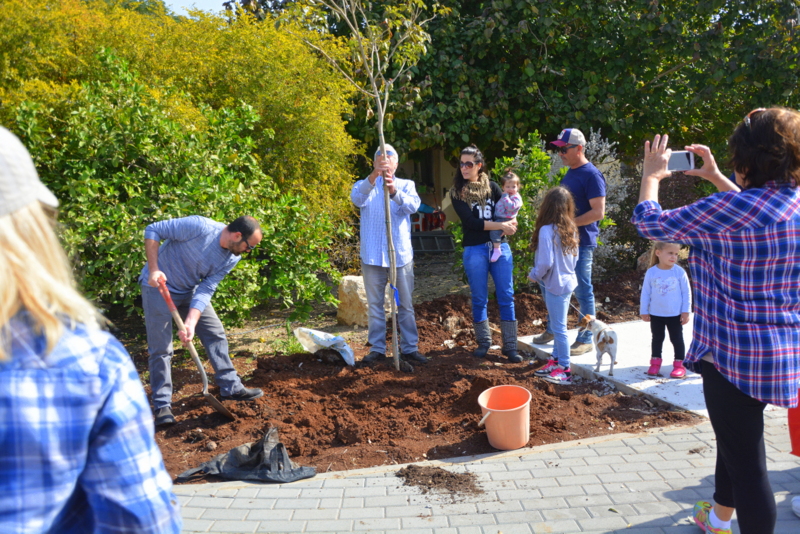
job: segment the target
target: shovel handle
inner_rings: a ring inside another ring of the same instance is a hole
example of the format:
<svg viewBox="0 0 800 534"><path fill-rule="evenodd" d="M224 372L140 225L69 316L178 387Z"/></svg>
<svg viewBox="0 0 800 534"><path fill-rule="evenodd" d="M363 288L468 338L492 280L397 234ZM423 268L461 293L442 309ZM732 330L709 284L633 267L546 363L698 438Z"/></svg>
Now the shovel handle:
<svg viewBox="0 0 800 534"><path fill-rule="evenodd" d="M158 280L159 290L166 303L169 310L171 312L177 311L177 308L172 300L171 295L166 285L166 282L163 278ZM182 324L180 329L183 329Z"/></svg>
<svg viewBox="0 0 800 534"><path fill-rule="evenodd" d="M172 299L169 291L164 280L162 278L159 282L159 290L165 301L177 326L180 331L185 331L185 325ZM208 386L207 377L201 361L193 343L190 342L184 345L187 347L194 362L200 371L203 384L203 388L204 396L207 392Z"/></svg>
<svg viewBox="0 0 800 534"><path fill-rule="evenodd" d="M177 308L172 299L169 291L164 280L160 278L159 282L159 290L180 331L185 331L185 325L178 312Z"/></svg>

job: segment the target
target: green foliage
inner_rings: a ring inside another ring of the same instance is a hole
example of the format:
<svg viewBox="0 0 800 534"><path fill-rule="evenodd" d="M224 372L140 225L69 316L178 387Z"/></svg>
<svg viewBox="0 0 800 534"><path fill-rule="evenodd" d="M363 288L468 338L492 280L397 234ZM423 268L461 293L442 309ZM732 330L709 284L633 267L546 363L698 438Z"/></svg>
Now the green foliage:
<svg viewBox="0 0 800 534"><path fill-rule="evenodd" d="M493 168L496 176L501 176L508 168L520 177L521 184L520 193L524 200L523 205L517 216L518 230L514 235L507 238L514 257L514 271L513 276L515 289L519 290L532 285L526 276L534 264L534 254L530 248L531 241L535 228L538 209L542 195L551 188L558 185L566 169L558 173L551 173L551 159L545 148L545 144L538 132L534 131L528 134L527 138L518 140L515 157L501 157L494 160Z"/></svg>
<svg viewBox="0 0 800 534"><path fill-rule="evenodd" d="M454 261L452 271L460 275L461 279L465 284L468 281L466 275L463 265L463 254L464 250L463 241L463 225L459 223L455 224L451 224L448 228L448 232L452 235L454 243Z"/></svg>
<svg viewBox="0 0 800 534"><path fill-rule="evenodd" d="M287 355L294 354L303 354L308 352L298 341L290 330L286 335L286 337L280 337L270 342L270 352L277 354L283 354Z"/></svg>
<svg viewBox="0 0 800 534"><path fill-rule="evenodd" d="M17 105L25 99L55 108L62 107L70 86L107 79L104 64L97 59L98 49L109 48L131 65L157 94L165 86L191 95L193 102L216 109L229 108L245 101L262 119L252 126L252 153L259 168L274 179L280 191L300 194L313 213L327 213L340 220L347 220L352 212L346 199L352 179L352 160L359 146L346 132L344 117L351 109L348 99L353 91L323 60L309 51L300 38L275 28L273 24L255 22L250 16L232 20L202 12L193 12L193 17L176 19L158 9L160 0L137 2L129 0L3 0L0 5L0 124L12 124ZM201 131L205 120L195 107L177 98L170 116ZM338 57L344 52L335 41L323 43L328 53Z"/></svg>
<svg viewBox="0 0 800 534"><path fill-rule="evenodd" d="M62 240L81 271L83 290L90 298L109 304L122 304L130 310L139 292L137 278L144 264L143 229L152 221L198 214L226 223L245 213L260 219L265 237L256 253L245 256L220 285L213 302L229 321L240 321L262 299L277 298L296 307L295 316L307 314L310 300L334 300L315 273L331 269L324 251L332 233L331 219L320 213L312 217L299 196L280 192L259 166L253 134L261 121L253 107L241 101L218 109L202 104L196 106L191 96L169 87L153 88L112 53L104 52L97 56L106 78L71 88L71 98L58 109L25 100L17 108L14 128L30 151L42 178L61 201ZM177 118L175 108L185 111ZM261 126L260 134L269 133Z"/></svg>
<svg viewBox="0 0 800 534"><path fill-rule="evenodd" d="M601 128L618 144L627 160L640 152L645 138L657 132L668 132L676 147L689 142L702 142L720 148L736 123L753 107L772 105L797 107L800 46L796 30L797 8L796 0L685 0L666 2L647 0L587 0L579 3L562 0L493 0L485 2L444 1L453 13L431 21L431 48L414 71L422 103L407 109L402 103L392 107L394 136L408 141L413 150L440 146L453 153L470 141L478 144L486 155L497 154L536 127L550 140L564 127Z"/></svg>
<svg viewBox="0 0 800 534"><path fill-rule="evenodd" d="M427 4L421 0L393 0L378 2L331 0L304 0L293 3L280 18L293 24L317 29L321 37L317 39L309 36L304 39L311 48L321 53L359 91L356 117L351 116L348 128L369 145L385 144L384 132L388 133L393 142L401 141L399 146L405 148L405 142L392 136L394 113L387 113L387 109L401 106L407 110L421 100L419 87L410 86L411 72L422 56L427 53L430 40L426 27L435 16L448 14L451 10L436 3ZM330 40L343 43L349 52L346 57L335 58L321 44Z"/></svg>

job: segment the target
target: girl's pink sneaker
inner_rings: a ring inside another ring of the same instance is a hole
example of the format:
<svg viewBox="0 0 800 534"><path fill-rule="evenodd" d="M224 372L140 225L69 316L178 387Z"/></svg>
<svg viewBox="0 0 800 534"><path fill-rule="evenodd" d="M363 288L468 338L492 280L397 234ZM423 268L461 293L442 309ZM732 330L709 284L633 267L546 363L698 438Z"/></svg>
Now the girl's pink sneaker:
<svg viewBox="0 0 800 534"><path fill-rule="evenodd" d="M650 361L650 366L647 372L647 375L652 376L659 376L660 366L661 368L662 358L652 358Z"/></svg>
<svg viewBox="0 0 800 534"><path fill-rule="evenodd" d="M672 378L685 378L686 375L686 371L683 365L683 360L675 360L673 363L673 369L669 376Z"/></svg>

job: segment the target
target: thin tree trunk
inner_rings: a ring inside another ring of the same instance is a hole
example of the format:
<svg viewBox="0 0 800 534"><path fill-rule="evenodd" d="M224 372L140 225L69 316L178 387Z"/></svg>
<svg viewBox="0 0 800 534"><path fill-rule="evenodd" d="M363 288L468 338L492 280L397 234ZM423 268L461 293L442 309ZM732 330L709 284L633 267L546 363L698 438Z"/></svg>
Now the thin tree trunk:
<svg viewBox="0 0 800 534"><path fill-rule="evenodd" d="M388 187L384 178L383 183L384 203L387 245L390 267L389 276L391 287L391 303L390 307L391 311L392 329L392 347L393 359L396 370L400 371L400 356L398 348L397 315L397 305L395 297L396 285L396 257L393 240L392 231L390 201ZM380 148L381 154L386 158L385 142L383 128L383 111L380 101L377 105L379 114L378 121L378 128Z"/></svg>

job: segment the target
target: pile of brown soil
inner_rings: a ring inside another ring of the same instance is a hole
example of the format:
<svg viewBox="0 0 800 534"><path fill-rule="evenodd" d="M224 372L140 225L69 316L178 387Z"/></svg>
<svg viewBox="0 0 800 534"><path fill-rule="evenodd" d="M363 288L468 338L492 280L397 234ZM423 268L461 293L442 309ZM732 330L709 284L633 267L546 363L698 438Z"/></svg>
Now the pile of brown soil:
<svg viewBox="0 0 800 534"><path fill-rule="evenodd" d="M411 464L397 471L396 476L403 479L406 486L414 486L420 488L423 494L432 493L448 493L454 495L473 495L483 493L477 483L477 476L473 473L454 473L438 467L417 465Z"/></svg>
<svg viewBox="0 0 800 534"><path fill-rule="evenodd" d="M488 453L493 451L479 422L478 395L487 388L503 384L521 385L532 392L530 446L624 432L636 432L659 426L697 423L695 415L651 404L645 397L623 395L603 380L591 381L578 379L570 386L552 385L533 375L541 362L510 363L495 350L484 360L474 358L469 297L451 295L416 305L421 351L429 355L430 363L416 366L413 373L396 371L389 360L374 365L350 367L313 354L257 355L247 386L264 388L265 396L250 403L224 403L238 418L232 423L213 410L202 398L196 372L173 370L176 392L173 410L180 423L156 433L169 473L176 475L242 443L258 440L272 426L279 427L281 438L294 461L324 472ZM599 286L596 293L601 304L609 294L610 298L597 315L608 323L638 318L639 272L627 277L617 277L613 287ZM520 336L542 331L532 323L545 318L545 310L539 295L521 294L515 297ZM490 322L499 322L496 303L490 301ZM357 361L369 351L368 346L355 346ZM242 358L236 358L237 369Z"/></svg>

